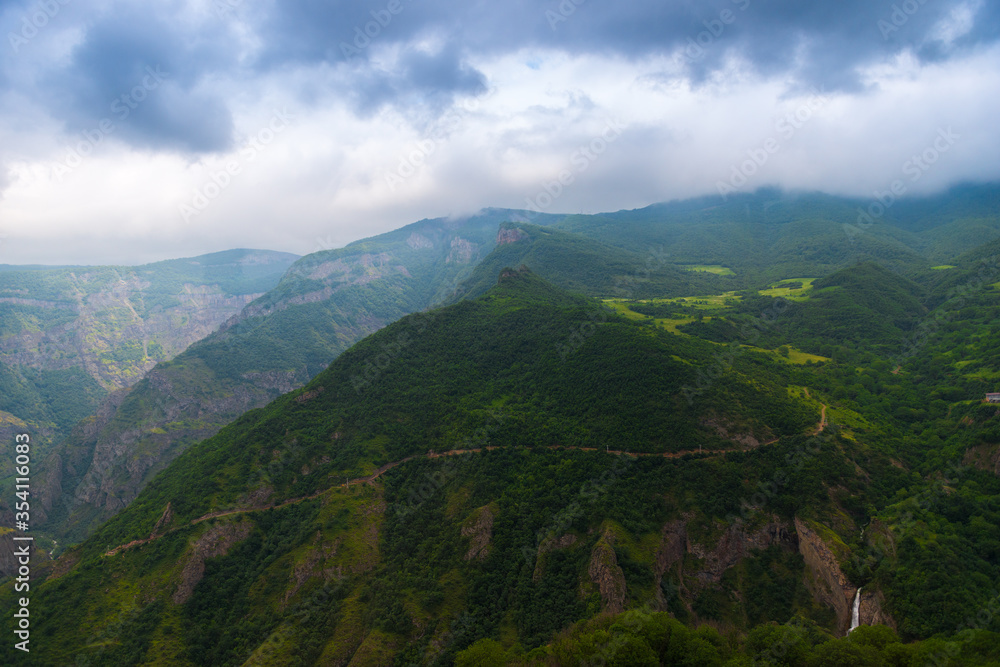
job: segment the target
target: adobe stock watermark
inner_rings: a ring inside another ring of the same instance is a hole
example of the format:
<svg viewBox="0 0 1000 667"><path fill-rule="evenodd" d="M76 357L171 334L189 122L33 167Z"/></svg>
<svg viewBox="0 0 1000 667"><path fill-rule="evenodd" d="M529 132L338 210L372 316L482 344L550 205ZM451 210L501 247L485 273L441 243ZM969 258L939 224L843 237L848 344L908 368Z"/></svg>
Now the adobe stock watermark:
<svg viewBox="0 0 1000 667"><path fill-rule="evenodd" d="M866 208L858 208L858 217L855 225L844 223L843 228L850 241L854 242L857 236L866 231L878 220L882 218L895 203L908 192L909 187L906 181L899 179L892 182L886 191L875 191L873 199ZM937 163L944 154L948 153L961 137L950 127L939 129L936 137L924 150L905 161L901 167L902 174L908 177L909 184L916 184Z"/></svg>
<svg viewBox="0 0 1000 667"><path fill-rule="evenodd" d="M243 5L245 0L213 0L213 8L218 18L223 19L229 18L229 15Z"/></svg>
<svg viewBox="0 0 1000 667"><path fill-rule="evenodd" d="M150 93L160 87L170 74L163 72L157 64L154 68L148 65L145 69L146 74L137 85L111 102L110 109L114 117L105 117L98 122L96 127L81 132L81 140L74 146L70 147L65 157L54 167L54 174L61 181L64 177L82 164L85 158L93 153L104 140L118 129L118 123L127 120L134 110L149 98Z"/></svg>
<svg viewBox="0 0 1000 667"><path fill-rule="evenodd" d="M555 10L550 9L545 11L545 17L553 31L556 31L558 25L569 20L569 19L586 0L561 0Z"/></svg>
<svg viewBox="0 0 1000 667"><path fill-rule="evenodd" d="M732 10L727 8L720 11L717 17L703 21L705 29L692 38L688 38L687 44L680 54L687 63L695 63L706 55L707 49L723 36L728 27L736 22L738 15ZM750 7L751 0L730 0L742 12Z"/></svg>
<svg viewBox="0 0 1000 667"><path fill-rule="evenodd" d="M484 101L496 94L496 88L490 88L485 94L465 101L460 105L451 109L435 122L424 138L416 143L412 150L400 157L399 163L394 171L385 171L384 178L391 192L395 192L397 188L427 165L428 158L435 154L439 147L466 119L469 115L479 110Z"/></svg>
<svg viewBox="0 0 1000 667"><path fill-rule="evenodd" d="M22 46L26 45L59 14L62 8L69 4L72 0L40 0L37 4L36 9L22 16L21 29L17 32L8 32L8 39L13 51L16 55Z"/></svg>
<svg viewBox="0 0 1000 667"><path fill-rule="evenodd" d="M190 222L191 218L202 213L232 184L235 177L242 173L244 164L252 162L282 133L296 120L286 109L279 111L275 110L269 122L256 133L246 139L238 153L239 159L235 158L228 160L222 169L210 172L209 179L200 187L196 189L190 203L179 203L179 213L185 223Z"/></svg>
<svg viewBox="0 0 1000 667"><path fill-rule="evenodd" d="M822 91L816 91L793 112L785 115L775 123L776 136L769 137L758 147L747 150L748 158L740 163L732 166L728 181L717 181L717 188L724 201L732 194L737 192L770 161L771 157L780 152L784 142L791 140L830 100Z"/></svg>
<svg viewBox="0 0 1000 667"><path fill-rule="evenodd" d="M406 0L406 4L401 0L390 0L383 9L369 11L373 19L362 26L354 26L354 38L351 44L341 41L339 47L344 57L349 58L360 56L384 30L391 24L395 17L402 13L412 0Z"/></svg>
<svg viewBox="0 0 1000 667"><path fill-rule="evenodd" d="M909 20L914 15L926 4L927 0L905 0L901 4L892 4L892 11L887 19L883 18L877 22L877 26L884 40L888 40L893 33L899 31Z"/></svg>
<svg viewBox="0 0 1000 667"><path fill-rule="evenodd" d="M562 169L552 182L543 181L541 190L533 197L526 198L527 209L535 214L541 213L550 206L562 195L566 188L574 183L578 175L582 174L607 151L610 146L622 136L628 125L620 120L608 120L603 130L588 143L577 148L569 157L569 161L573 168Z"/></svg>

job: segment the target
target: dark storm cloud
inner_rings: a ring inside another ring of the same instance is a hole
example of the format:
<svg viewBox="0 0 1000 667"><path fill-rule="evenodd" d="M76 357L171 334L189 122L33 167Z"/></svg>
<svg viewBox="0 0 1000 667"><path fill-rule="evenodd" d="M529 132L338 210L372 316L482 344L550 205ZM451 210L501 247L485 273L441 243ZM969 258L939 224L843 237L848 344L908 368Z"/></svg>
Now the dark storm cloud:
<svg viewBox="0 0 1000 667"><path fill-rule="evenodd" d="M400 56L400 66L392 71L367 64L352 72L351 96L360 112L373 112L389 104L407 108L411 120L416 124L429 121L451 106L456 94L478 95L486 91L486 79L480 72L462 62L461 54L448 47L435 55L407 48Z"/></svg>
<svg viewBox="0 0 1000 667"><path fill-rule="evenodd" d="M565 0L456 3L451 0L274 0L206 0L205 6L233 11L207 11L194 19L182 3L170 0L143 3L119 1L84 19L82 40L66 63L41 68L36 96L72 131L86 131L104 118L120 119L110 106L142 84L148 67L159 67L170 76L116 124L116 134L134 145L199 153L224 149L232 144L233 125L225 95L209 82L238 80L252 87L253 78L300 66L328 66L336 73L304 96L306 103L332 98L349 100L362 116L389 105L415 116L440 113L459 95L485 91L485 77L469 63L529 48L633 58L678 53L692 82L702 82L732 56L740 57L763 76L785 75L793 87L851 91L862 86L857 68L880 63L908 48L925 62L946 60L979 45L996 42L1000 25L1000 0L843 0L838 3L795 0L712 0L696 2ZM936 28L962 6L973 16L971 28L947 39L936 39ZM7 17L29 11L35 4L0 1ZM239 58L241 30L249 30L253 47ZM391 67L380 62L392 50Z"/></svg>
<svg viewBox="0 0 1000 667"><path fill-rule="evenodd" d="M92 131L106 121L114 124L113 134L136 146L197 152L225 149L231 145L233 130L232 120L221 91L213 89L206 77L221 70L232 73L235 63L227 44L232 38L225 23L215 22L192 25L177 20L174 6L153 4L144 6L119 6L97 17L87 26L84 40L73 50L68 64L44 75L40 80L40 96L48 102L50 110L63 119L71 132Z"/></svg>
<svg viewBox="0 0 1000 667"><path fill-rule="evenodd" d="M405 43L424 35L439 34L465 53L500 54L524 47L551 48L577 53L615 53L631 58L689 48L688 62L697 77L716 67L727 52L743 56L764 74L793 72L806 84L848 89L858 85L856 67L879 62L909 46L928 59L940 59L945 52L931 40L933 27L961 6L978 7L972 30L957 41L958 47L995 42L1000 24L1000 1L923 0L808 2L797 0L712 0L697 3L644 0L611 3L594 0L513 0L503 3L455 3L438 0L398 0L398 14L389 14L390 0L360 3L295 0L274 5L273 14L256 26L266 45L259 64L264 67L289 60L338 62L344 59L342 45ZM358 49L363 58L371 47Z"/></svg>

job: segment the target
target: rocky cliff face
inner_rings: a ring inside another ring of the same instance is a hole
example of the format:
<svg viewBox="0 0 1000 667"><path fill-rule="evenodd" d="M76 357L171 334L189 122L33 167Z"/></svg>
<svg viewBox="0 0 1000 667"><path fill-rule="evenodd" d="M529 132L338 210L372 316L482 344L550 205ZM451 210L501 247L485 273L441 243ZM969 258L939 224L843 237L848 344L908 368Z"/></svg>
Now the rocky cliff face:
<svg viewBox="0 0 1000 667"><path fill-rule="evenodd" d="M493 523L495 511L489 505L476 510L469 518L461 528L461 536L469 539L469 547L464 559L468 561L474 560L485 560L490 552L490 545L492 538Z"/></svg>
<svg viewBox="0 0 1000 667"><path fill-rule="evenodd" d="M622 612L625 608L627 597L625 576L617 561L617 556L613 548L614 540L614 533L606 530L593 549L588 568L588 574L591 580L599 589L602 605L602 611L606 613L615 614Z"/></svg>
<svg viewBox="0 0 1000 667"><path fill-rule="evenodd" d="M726 529L717 543L712 547L699 544L689 544L690 553L705 561L696 576L704 583L719 583L725 571L742 561L752 551L759 551L779 542L792 543L792 538L785 526L775 520L753 531L747 531L745 525L740 523L731 525Z"/></svg>
<svg viewBox="0 0 1000 667"><path fill-rule="evenodd" d="M503 228L498 233L496 241L496 246L505 245L517 242L531 238L526 232L518 228Z"/></svg>
<svg viewBox="0 0 1000 667"><path fill-rule="evenodd" d="M38 290L50 298L25 298L10 295L35 289L34 283L24 287L26 281L0 276L0 303L9 306L20 324L13 332L0 338L0 362L42 370L62 370L80 366L108 391L132 385L159 362L173 358L193 343L203 338L263 293L259 291L229 293L218 284L182 281L167 287L156 274L150 275L140 267L96 267L61 271L55 276L40 274L36 281ZM38 317L37 310L48 311L49 315ZM256 280L249 289L260 288Z"/></svg>
<svg viewBox="0 0 1000 667"><path fill-rule="evenodd" d="M838 560L830 546L804 521L796 517L795 526L799 541L799 550L805 561L807 568L807 584L817 601L826 606L833 608L837 615L838 626L843 633L850 628L853 601L857 590L842 572Z"/></svg>
<svg viewBox="0 0 1000 667"><path fill-rule="evenodd" d="M1000 445L992 444L983 444L971 448L967 451L963 459L964 465L971 465L981 470L989 471L996 475L1000 476Z"/></svg>
<svg viewBox="0 0 1000 667"><path fill-rule="evenodd" d="M896 630L897 626L895 619L886 611L886 601L884 596L880 590L870 591L863 590L859 608L859 621L861 625L885 625Z"/></svg>

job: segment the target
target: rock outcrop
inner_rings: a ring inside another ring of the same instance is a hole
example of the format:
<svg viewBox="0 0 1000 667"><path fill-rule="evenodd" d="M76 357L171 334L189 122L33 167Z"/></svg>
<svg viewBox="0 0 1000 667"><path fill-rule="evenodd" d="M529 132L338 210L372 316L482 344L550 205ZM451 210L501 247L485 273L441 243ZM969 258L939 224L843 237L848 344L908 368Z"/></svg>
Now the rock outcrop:
<svg viewBox="0 0 1000 667"><path fill-rule="evenodd" d="M703 568L697 573L697 577L703 584L718 583L727 569L736 565L748 556L749 552L763 550L774 544L783 543L794 545L794 540L787 527L775 519L752 532L747 531L745 524L735 523L726 528L719 540L712 549L699 544L691 544L689 548L691 553L704 560Z"/></svg>
<svg viewBox="0 0 1000 667"><path fill-rule="evenodd" d="M991 472L1000 477L1000 446L993 444L983 444L971 448L967 451L963 459L964 465L971 465L981 470Z"/></svg>
<svg viewBox="0 0 1000 667"><path fill-rule="evenodd" d="M248 521L242 521L238 523L219 523L211 526L194 543L181 574L181 579L172 597L174 604L183 604L190 598L196 586L204 576L205 561L210 558L226 555L232 547L247 538L252 530L253 524Z"/></svg>
<svg viewBox="0 0 1000 667"><path fill-rule="evenodd" d="M466 562L474 559L483 560L489 555L494 515L494 510L488 505L474 511L462 527L461 532L462 537L469 538L471 543L465 557Z"/></svg>
<svg viewBox="0 0 1000 667"><path fill-rule="evenodd" d="M530 238L528 233L519 228L501 228L496 239L496 244L499 246L518 242Z"/></svg>
<svg viewBox="0 0 1000 667"><path fill-rule="evenodd" d="M897 625L895 619L885 610L886 604L885 598L881 591L870 591L863 589L859 609L859 620L861 625L884 625L897 630Z"/></svg>
<svg viewBox="0 0 1000 667"><path fill-rule="evenodd" d="M617 557L613 547L614 541L614 534L607 530L600 538L592 551L588 571L590 579L598 587L602 603L602 611L609 614L618 614L624 610L627 598L627 590L624 574L617 562Z"/></svg>
<svg viewBox="0 0 1000 667"><path fill-rule="evenodd" d="M799 542L799 550L805 561L807 568L807 585L816 600L822 604L835 610L839 627L844 633L850 628L853 601L857 590L842 572L837 558L830 547L821 537L800 518L795 517L795 527Z"/></svg>

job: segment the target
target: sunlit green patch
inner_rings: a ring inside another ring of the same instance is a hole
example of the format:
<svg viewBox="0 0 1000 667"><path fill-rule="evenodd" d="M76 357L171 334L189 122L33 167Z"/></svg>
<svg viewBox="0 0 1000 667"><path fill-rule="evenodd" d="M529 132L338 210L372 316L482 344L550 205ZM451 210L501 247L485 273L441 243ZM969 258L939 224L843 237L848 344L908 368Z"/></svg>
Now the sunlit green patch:
<svg viewBox="0 0 1000 667"><path fill-rule="evenodd" d="M756 351L763 352L791 364L804 365L811 361L815 363L819 363L831 361L831 359L826 357L801 351L791 346L783 345L776 349L772 350L749 346L745 346Z"/></svg>
<svg viewBox="0 0 1000 667"><path fill-rule="evenodd" d="M829 424L857 429L871 430L875 428L874 425L858 413L847 408L836 406L828 406L827 413L827 420Z"/></svg>
<svg viewBox="0 0 1000 667"><path fill-rule="evenodd" d="M995 371L991 371L987 369L982 369L973 373L966 374L964 377L976 379L991 380L1000 379L1000 372Z"/></svg>
<svg viewBox="0 0 1000 667"><path fill-rule="evenodd" d="M627 303L619 299L605 299L604 303L610 307L619 314L624 316L629 319L639 321L648 319L652 319L649 316L637 313L629 309Z"/></svg>
<svg viewBox="0 0 1000 667"><path fill-rule="evenodd" d="M768 289L759 291L759 294L776 298L781 297L796 301L801 301L809 298L808 294L813 288L813 283L817 278L795 278L793 279L786 279L772 284Z"/></svg>
<svg viewBox="0 0 1000 667"><path fill-rule="evenodd" d="M950 265L941 265L937 266L931 267L932 270L945 270L952 269L956 268L956 266Z"/></svg>
<svg viewBox="0 0 1000 667"><path fill-rule="evenodd" d="M656 326L664 328L673 333L687 335L683 332L679 331L678 326L691 323L695 321L695 318L691 317L692 318L670 319L656 319L655 322ZM712 318L703 318L706 320L710 320Z"/></svg>
<svg viewBox="0 0 1000 667"><path fill-rule="evenodd" d="M647 301L647 303L666 303L697 308L703 310L709 310L726 308L731 307L732 303L742 299L733 291L717 295L703 296L681 297L666 299L659 299Z"/></svg>
<svg viewBox="0 0 1000 667"><path fill-rule="evenodd" d="M815 363L827 362L832 360L829 358L814 354L804 352L792 347L788 347L788 356L786 357L788 361L794 364L805 364L811 361Z"/></svg>
<svg viewBox="0 0 1000 667"><path fill-rule="evenodd" d="M732 276L736 275L734 271L727 267L719 265L688 265L678 267L684 270L698 272L704 272L722 276Z"/></svg>

